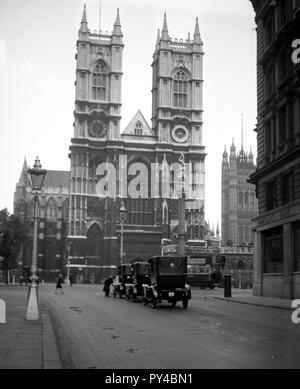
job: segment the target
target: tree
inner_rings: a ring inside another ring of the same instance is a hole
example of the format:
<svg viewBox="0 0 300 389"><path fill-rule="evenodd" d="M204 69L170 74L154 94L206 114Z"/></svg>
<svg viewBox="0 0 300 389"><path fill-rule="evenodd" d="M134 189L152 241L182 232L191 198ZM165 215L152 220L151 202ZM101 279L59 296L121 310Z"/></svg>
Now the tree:
<svg viewBox="0 0 300 389"><path fill-rule="evenodd" d="M8 278L9 270L17 267L17 256L26 236L26 225L20 221L20 219L14 215L9 213L6 208L0 211L0 257L2 257L1 266L4 271L5 275L5 282L8 283Z"/></svg>

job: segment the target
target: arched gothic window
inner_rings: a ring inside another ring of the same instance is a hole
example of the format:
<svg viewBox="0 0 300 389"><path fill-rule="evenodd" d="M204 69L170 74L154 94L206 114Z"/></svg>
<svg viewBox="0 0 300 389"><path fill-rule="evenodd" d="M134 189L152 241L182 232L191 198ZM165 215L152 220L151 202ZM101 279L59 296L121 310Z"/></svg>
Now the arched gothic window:
<svg viewBox="0 0 300 389"><path fill-rule="evenodd" d="M175 75L173 85L173 103L175 107L184 108L186 108L188 103L188 78L185 72L181 70L179 70Z"/></svg>
<svg viewBox="0 0 300 389"><path fill-rule="evenodd" d="M101 63L97 63L94 68L93 70L92 79L92 96L93 100L106 100L107 98L107 69L105 65Z"/></svg>
<svg viewBox="0 0 300 389"><path fill-rule="evenodd" d="M50 198L48 202L47 203L46 214L46 218L49 220L56 220L57 212L56 208L56 204L53 198Z"/></svg>
<svg viewBox="0 0 300 389"><path fill-rule="evenodd" d="M239 210L242 210L243 208L243 194L241 191L239 194Z"/></svg>
<svg viewBox="0 0 300 389"><path fill-rule="evenodd" d="M139 121L136 122L135 131L135 135L142 135L143 127L141 122Z"/></svg>
<svg viewBox="0 0 300 389"><path fill-rule="evenodd" d="M87 235L87 253L88 257L92 257L95 259L100 259L102 255L103 250L102 243L102 233L101 229L98 224L94 223L89 229Z"/></svg>
<svg viewBox="0 0 300 389"><path fill-rule="evenodd" d="M249 195L247 191L245 194L245 209L248 210L249 208Z"/></svg>

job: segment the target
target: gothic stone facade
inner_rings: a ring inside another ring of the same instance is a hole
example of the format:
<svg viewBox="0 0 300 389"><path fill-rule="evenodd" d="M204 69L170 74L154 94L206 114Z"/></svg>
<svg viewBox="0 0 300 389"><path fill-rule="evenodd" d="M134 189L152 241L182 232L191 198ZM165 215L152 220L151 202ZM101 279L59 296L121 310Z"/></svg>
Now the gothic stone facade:
<svg viewBox="0 0 300 389"><path fill-rule="evenodd" d="M251 150L248 156L242 147L238 155L233 141L231 148L229 157L226 148L223 154L222 167L222 245L225 247L229 245L236 246L253 242L253 234L251 228L251 220L257 216L258 208L254 185L248 182L250 175L255 171L254 158Z"/></svg>
<svg viewBox="0 0 300 389"><path fill-rule="evenodd" d="M263 0L251 0L256 13L257 33L257 65L258 111L257 136L258 154L257 169L250 179L256 186L259 208L259 215L255 220L254 287L254 294L259 295L292 298L300 298L300 139L300 69L299 60L293 61L293 41L300 38L300 0L269 1Z"/></svg>
<svg viewBox="0 0 300 389"><path fill-rule="evenodd" d="M178 224L178 199L170 193L155 192L162 184L162 174L153 177L150 166L155 163L169 165L179 160L180 154L184 153L186 163L191 163L193 183L198 182L202 193L193 201L187 202L187 213L193 207L193 217L198 228L204 219L204 171L205 149L202 144L202 128L203 44L201 39L197 20L193 39L179 40L170 38L165 14L162 34L158 33L157 41L153 58L152 123L151 128L139 110L122 134L120 130L121 120L122 55L124 46L119 15L118 11L112 34L90 32L85 8L83 15L77 41L76 90L74 136L71 141L69 158L71 163L68 233L69 257L72 268L86 268L103 278L115 270L120 260L120 228L119 211L122 200L127 208L127 215L124 227L124 260L128 261L134 257L147 257L160 254L162 238L169 238ZM139 196L132 198L127 189L140 176L147 177L148 185L147 189L134 186ZM106 179L108 186L112 184L114 195L108 195L100 184L102 179ZM176 181L176 177L171 175L171 182ZM200 228L194 230L200 234Z"/></svg>

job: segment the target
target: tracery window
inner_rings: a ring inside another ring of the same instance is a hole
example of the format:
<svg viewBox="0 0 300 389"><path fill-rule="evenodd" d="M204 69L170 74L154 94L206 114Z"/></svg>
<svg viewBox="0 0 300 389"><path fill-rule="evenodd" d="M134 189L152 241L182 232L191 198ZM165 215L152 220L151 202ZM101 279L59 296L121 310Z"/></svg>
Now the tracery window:
<svg viewBox="0 0 300 389"><path fill-rule="evenodd" d="M186 108L188 103L188 78L185 72L181 70L179 70L176 74L174 78L173 89L173 102L175 107L184 108Z"/></svg>
<svg viewBox="0 0 300 389"><path fill-rule="evenodd" d="M107 99L106 94L107 96L107 80L108 76L107 73L107 69L105 65L101 63L97 63L94 68L93 70L92 79L92 98L95 100L105 100Z"/></svg>
<svg viewBox="0 0 300 389"><path fill-rule="evenodd" d="M88 257L91 257L99 259L101 256L103 251L102 242L102 232L100 227L95 223L89 229L87 235L87 253Z"/></svg>
<svg viewBox="0 0 300 389"><path fill-rule="evenodd" d="M142 123L139 121L136 122L135 131L135 135L142 135L143 130Z"/></svg>
<svg viewBox="0 0 300 389"><path fill-rule="evenodd" d="M57 213L56 204L53 198L50 198L47 204L46 212L46 216L48 220L56 220Z"/></svg>

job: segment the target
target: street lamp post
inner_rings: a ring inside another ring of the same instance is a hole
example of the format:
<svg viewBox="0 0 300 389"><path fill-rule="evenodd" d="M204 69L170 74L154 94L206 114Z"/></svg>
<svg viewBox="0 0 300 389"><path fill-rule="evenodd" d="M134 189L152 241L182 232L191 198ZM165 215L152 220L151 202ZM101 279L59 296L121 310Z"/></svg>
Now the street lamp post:
<svg viewBox="0 0 300 389"><path fill-rule="evenodd" d="M70 250L72 246L72 244L68 239L67 242L67 284L70 285Z"/></svg>
<svg viewBox="0 0 300 389"><path fill-rule="evenodd" d="M123 262L124 251L123 248L124 230L124 223L126 220L126 215L127 211L124 203L122 200L119 212L120 224L121 229L120 244L120 263L122 266Z"/></svg>
<svg viewBox="0 0 300 389"><path fill-rule="evenodd" d="M183 153L182 153L179 159L179 160L181 167L181 193L178 206L179 226L178 236L179 240L178 245L178 255L181 256L185 256L186 252L185 247L186 242L185 241L186 230L185 225L186 214L185 203L185 158Z"/></svg>
<svg viewBox="0 0 300 389"><path fill-rule="evenodd" d="M34 194L34 227L33 246L32 259L31 270L32 274L31 281L29 288L28 299L27 303L26 320L38 320L39 316L38 301L38 295L37 290L38 286L36 280L37 282L37 247L38 225L38 212L39 194L41 193L47 171L42 168L40 161L37 156L33 169L28 170L30 177L31 181L32 191Z"/></svg>

